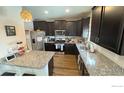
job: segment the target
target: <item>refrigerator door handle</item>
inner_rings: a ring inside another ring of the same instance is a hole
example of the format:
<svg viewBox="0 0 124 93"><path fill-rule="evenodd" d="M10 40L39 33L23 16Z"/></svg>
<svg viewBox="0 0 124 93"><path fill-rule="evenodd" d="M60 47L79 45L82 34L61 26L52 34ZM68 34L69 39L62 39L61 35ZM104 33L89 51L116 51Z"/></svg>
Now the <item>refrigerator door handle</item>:
<svg viewBox="0 0 124 93"><path fill-rule="evenodd" d="M35 39L32 39L32 43L35 43Z"/></svg>

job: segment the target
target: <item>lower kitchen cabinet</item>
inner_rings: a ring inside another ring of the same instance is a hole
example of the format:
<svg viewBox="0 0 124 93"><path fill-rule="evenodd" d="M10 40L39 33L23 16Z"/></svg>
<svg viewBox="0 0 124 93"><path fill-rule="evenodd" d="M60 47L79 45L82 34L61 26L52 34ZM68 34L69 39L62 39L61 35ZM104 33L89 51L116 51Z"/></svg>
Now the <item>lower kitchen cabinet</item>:
<svg viewBox="0 0 124 93"><path fill-rule="evenodd" d="M76 45L77 44L65 44L64 49L65 54L67 54L78 55L78 51Z"/></svg>
<svg viewBox="0 0 124 93"><path fill-rule="evenodd" d="M85 65L83 61L79 56L78 59L79 57L78 61L79 60L78 64L80 72L80 75L83 76L89 76L89 74Z"/></svg>
<svg viewBox="0 0 124 93"><path fill-rule="evenodd" d="M63 53L73 55L78 55L79 53L77 49L76 44L66 44L62 47L65 49L61 52L65 52ZM45 43L45 51L62 51L60 49L56 49L55 44L56 43Z"/></svg>
<svg viewBox="0 0 124 93"><path fill-rule="evenodd" d="M53 58L52 58L49 63L48 66L49 72L49 76L52 76L53 74L54 65Z"/></svg>
<svg viewBox="0 0 124 93"><path fill-rule="evenodd" d="M55 44L53 43L45 43L45 51L55 51Z"/></svg>

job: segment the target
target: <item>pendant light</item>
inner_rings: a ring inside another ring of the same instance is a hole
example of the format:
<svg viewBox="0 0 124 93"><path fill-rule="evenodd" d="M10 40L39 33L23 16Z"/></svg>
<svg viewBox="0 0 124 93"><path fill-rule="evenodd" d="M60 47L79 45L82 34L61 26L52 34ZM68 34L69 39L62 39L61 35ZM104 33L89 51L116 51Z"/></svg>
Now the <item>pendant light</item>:
<svg viewBox="0 0 124 93"><path fill-rule="evenodd" d="M21 18L25 21L23 22L28 22L32 21L32 16L31 12L25 9L22 9L21 13L20 14Z"/></svg>

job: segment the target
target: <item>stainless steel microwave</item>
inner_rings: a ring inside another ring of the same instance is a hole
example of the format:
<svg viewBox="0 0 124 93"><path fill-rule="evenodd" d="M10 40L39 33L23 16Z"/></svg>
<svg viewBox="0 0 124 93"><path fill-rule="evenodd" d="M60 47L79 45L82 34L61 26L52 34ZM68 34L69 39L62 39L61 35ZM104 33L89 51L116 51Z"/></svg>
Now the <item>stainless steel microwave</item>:
<svg viewBox="0 0 124 93"><path fill-rule="evenodd" d="M55 30L55 36L65 36L65 30Z"/></svg>

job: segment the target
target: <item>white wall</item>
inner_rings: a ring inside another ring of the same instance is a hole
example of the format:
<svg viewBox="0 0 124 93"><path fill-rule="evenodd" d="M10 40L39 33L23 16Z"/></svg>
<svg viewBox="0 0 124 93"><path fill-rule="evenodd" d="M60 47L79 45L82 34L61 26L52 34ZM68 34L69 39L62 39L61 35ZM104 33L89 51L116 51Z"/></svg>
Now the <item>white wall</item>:
<svg viewBox="0 0 124 93"><path fill-rule="evenodd" d="M18 41L22 41L24 46L26 47L26 41L24 27L24 23L22 19L21 21L20 12L22 8L18 6L19 7L11 6L0 6L0 58L6 55L7 55L8 51L9 48L12 47L16 47L16 42ZM16 36L6 36L5 27L5 25L15 26L16 28Z"/></svg>
<svg viewBox="0 0 124 93"><path fill-rule="evenodd" d="M124 68L124 56L122 56L118 55L113 52L109 51L109 50L102 47L92 42L92 44L93 44L95 49L110 59L117 64ZM92 13L89 14L89 15L91 18L90 25L89 23L90 27L90 33L91 35L91 25L92 17ZM89 41L90 39L90 35L89 36Z"/></svg>

